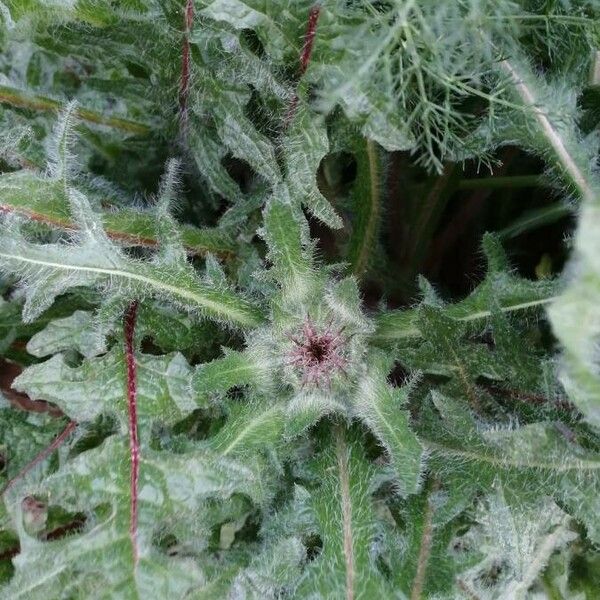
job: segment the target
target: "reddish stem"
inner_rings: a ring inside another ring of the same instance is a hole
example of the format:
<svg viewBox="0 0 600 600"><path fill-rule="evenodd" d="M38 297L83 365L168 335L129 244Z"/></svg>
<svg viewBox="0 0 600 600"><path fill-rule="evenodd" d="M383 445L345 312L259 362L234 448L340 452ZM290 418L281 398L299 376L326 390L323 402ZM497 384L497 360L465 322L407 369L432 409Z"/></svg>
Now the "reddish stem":
<svg viewBox="0 0 600 600"><path fill-rule="evenodd" d="M51 444L38 453L34 459L32 460L24 467L10 480L7 483L0 494L3 494L11 488L15 483L17 481L23 477L37 465L47 458L51 453L62 445L76 427L78 423L71 421L59 435L55 438Z"/></svg>
<svg viewBox="0 0 600 600"><path fill-rule="evenodd" d="M9 548L0 553L0 561L10 560L19 554L20 550L20 546L16 545Z"/></svg>
<svg viewBox="0 0 600 600"><path fill-rule="evenodd" d="M85 519L80 517L64 525L58 527L52 530L45 534L44 539L47 541L57 540L62 538L71 533L81 529L85 524Z"/></svg>
<svg viewBox="0 0 600 600"><path fill-rule="evenodd" d="M184 32L182 54L181 74L179 95L180 117L184 136L187 130L188 114L188 101L190 81L190 42L189 38L193 27L194 9L194 5L193 0L186 0L184 19Z"/></svg>
<svg viewBox="0 0 600 600"><path fill-rule="evenodd" d="M513 399L523 402L535 405L546 405L553 406L557 408L569 411L574 411L574 406L566 398L559 398L553 399L539 394L535 394L518 390L511 389L503 386L499 386L491 384L479 384L493 394L505 395Z"/></svg>
<svg viewBox="0 0 600 600"><path fill-rule="evenodd" d="M33 400L26 394L16 391L11 387L14 380L22 371L22 368L18 365L0 357L0 390L12 406L18 409L25 411L39 413L46 413L53 417L61 417L65 415L58 407L43 400Z"/></svg>
<svg viewBox="0 0 600 600"><path fill-rule="evenodd" d="M138 492L140 449L137 422L137 389L136 366L134 342L134 337L138 305L138 301L133 301L125 313L124 321L125 355L127 374L127 390L131 467L130 490L130 537L132 544L134 560L136 566L139 558L137 544L138 510Z"/></svg>
<svg viewBox="0 0 600 600"><path fill-rule="evenodd" d="M321 8L318 4L312 7L310 11L302 49L300 56L300 74L303 75L306 71L309 64L313 48L317 24L321 12Z"/></svg>
<svg viewBox="0 0 600 600"><path fill-rule="evenodd" d="M321 12L321 5L314 5L310 10L302 48L299 60L300 64L300 68L299 72L300 76L304 75L310 62L316 33L317 25ZM298 91L296 90L287 111L284 121L284 129L286 129L294 117L296 112L299 100Z"/></svg>
<svg viewBox="0 0 600 600"><path fill-rule="evenodd" d="M71 231L77 231L79 226L65 219L58 219L46 214L40 213L24 207L17 207L0 204L0 213L23 215L27 218L50 226ZM107 228L105 223L105 232L109 238L129 244L143 246L156 247L159 243L157 239L132 233ZM189 254L194 255L199 255L207 252L198 245L191 244L184 241L184 246ZM229 250L211 249L210 252L227 259L233 258L233 251Z"/></svg>

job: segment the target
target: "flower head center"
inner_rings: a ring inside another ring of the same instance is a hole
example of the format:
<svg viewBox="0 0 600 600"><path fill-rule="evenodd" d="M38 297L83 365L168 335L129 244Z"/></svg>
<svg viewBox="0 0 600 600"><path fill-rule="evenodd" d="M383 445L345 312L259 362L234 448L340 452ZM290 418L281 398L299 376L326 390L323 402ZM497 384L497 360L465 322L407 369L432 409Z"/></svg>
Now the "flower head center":
<svg viewBox="0 0 600 600"><path fill-rule="evenodd" d="M320 385L324 383L329 385L333 376L339 372L345 373L344 368L347 364L347 360L344 356L344 348L346 341L341 330L334 330L330 325L324 329L318 329L308 317L304 323L299 336L289 336L294 345L288 354L287 363L298 369L302 379L302 385L309 384Z"/></svg>
<svg viewBox="0 0 600 600"><path fill-rule="evenodd" d="M324 337L317 337L308 341L306 348L307 353L313 360L316 363L322 362L323 360L327 358L327 355L330 351L330 344L328 339Z"/></svg>

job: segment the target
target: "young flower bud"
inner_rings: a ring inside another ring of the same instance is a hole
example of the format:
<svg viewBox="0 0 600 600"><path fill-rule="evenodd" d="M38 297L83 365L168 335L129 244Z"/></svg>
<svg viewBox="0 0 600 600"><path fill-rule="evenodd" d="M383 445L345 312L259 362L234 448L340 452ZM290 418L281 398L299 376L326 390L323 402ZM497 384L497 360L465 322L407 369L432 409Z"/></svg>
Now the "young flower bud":
<svg viewBox="0 0 600 600"><path fill-rule="evenodd" d="M345 368L349 361L344 355L344 351L347 340L343 333L343 329L334 329L331 323L321 330L309 317L306 317L299 336L289 335L294 347L288 352L287 363L293 367L301 377L302 385L314 385L320 387L324 385L330 386L332 377L339 373L345 374Z"/></svg>

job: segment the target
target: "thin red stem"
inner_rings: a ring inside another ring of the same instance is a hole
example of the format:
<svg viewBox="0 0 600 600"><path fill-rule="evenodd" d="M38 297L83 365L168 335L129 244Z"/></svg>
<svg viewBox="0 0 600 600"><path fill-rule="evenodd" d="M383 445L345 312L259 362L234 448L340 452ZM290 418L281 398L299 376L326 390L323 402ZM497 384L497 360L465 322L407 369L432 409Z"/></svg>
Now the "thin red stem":
<svg viewBox="0 0 600 600"><path fill-rule="evenodd" d="M68 534L75 531L80 530L85 524L85 518L79 517L70 522L56 528L50 531L44 535L44 539L47 541L57 540L63 538Z"/></svg>
<svg viewBox="0 0 600 600"><path fill-rule="evenodd" d="M10 480L7 483L0 494L3 494L11 488L15 483L17 481L23 477L36 466L48 457L51 453L62 445L76 427L77 423L73 421L70 421L62 432L55 438L51 444L38 453L38 455L24 467Z"/></svg>
<svg viewBox="0 0 600 600"><path fill-rule="evenodd" d="M12 206L4 204L0 204L0 213L21 215L31 220L46 224L50 226L71 231L77 231L79 226L65 219L59 219L47 214L40 212L36 212L28 208ZM104 227L105 233L109 238L129 244L134 245L154 247L158 246L159 242L156 238L149 237L109 228L105 220ZM233 257L233 250L223 248L219 249L215 248L208 250L201 245L183 240L183 244L187 252L191 255L200 255L209 251L228 260Z"/></svg>
<svg viewBox="0 0 600 600"><path fill-rule="evenodd" d="M179 96L180 116L182 129L185 135L187 129L188 113L188 101L190 82L190 34L193 28L194 8L194 4L193 0L186 0L184 19L184 32L182 54L181 74Z"/></svg>
<svg viewBox="0 0 600 600"><path fill-rule="evenodd" d="M9 548L0 553L0 561L10 560L19 554L20 550L20 546L16 545Z"/></svg>
<svg viewBox="0 0 600 600"><path fill-rule="evenodd" d="M65 415L58 407L43 400L33 400L26 394L15 391L12 387L13 382L22 371L22 367L5 359L0 356L0 390L12 406L18 409L25 411L39 413L46 413L53 417L61 417Z"/></svg>
<svg viewBox="0 0 600 600"><path fill-rule="evenodd" d="M130 452L131 464L130 493L130 537L132 544L135 565L138 561L137 533L138 521L138 492L140 449L137 422L137 383L134 339L138 302L134 301L130 305L125 314L124 321L125 355L127 374L127 392L129 423Z"/></svg>
<svg viewBox="0 0 600 600"><path fill-rule="evenodd" d="M304 75L309 65L313 49L318 20L321 13L321 5L314 5L310 10L302 48L299 59L300 65L299 73L300 77ZM288 128L287 127L294 117L296 112L299 100L298 91L296 90L287 111L284 121L284 129Z"/></svg>
<svg viewBox="0 0 600 600"><path fill-rule="evenodd" d="M496 394L505 395L513 399L523 402L535 405L546 405L553 406L560 409L573 411L574 407L569 401L564 398L559 398L553 399L540 394L536 394L508 388L491 384L479 384L488 391Z"/></svg>
<svg viewBox="0 0 600 600"><path fill-rule="evenodd" d="M303 75L306 71L309 64L312 53L318 20L321 12L321 7L318 5L314 5L310 11L302 49L300 56L300 74Z"/></svg>

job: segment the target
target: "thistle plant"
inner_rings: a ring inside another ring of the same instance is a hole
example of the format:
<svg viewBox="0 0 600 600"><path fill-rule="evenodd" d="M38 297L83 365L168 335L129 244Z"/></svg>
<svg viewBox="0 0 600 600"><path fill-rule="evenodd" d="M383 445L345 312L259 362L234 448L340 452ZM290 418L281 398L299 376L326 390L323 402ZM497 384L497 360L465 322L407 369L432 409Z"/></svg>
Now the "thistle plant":
<svg viewBox="0 0 600 600"><path fill-rule="evenodd" d="M597 598L600 535L600 384L597 349L600 298L598 149L600 5L596 0L562 2L463 0L439 3L422 0L292 2L245 0L40 3L12 0L1 7L0 102L0 432L0 598L141 598L472 599Z"/></svg>

